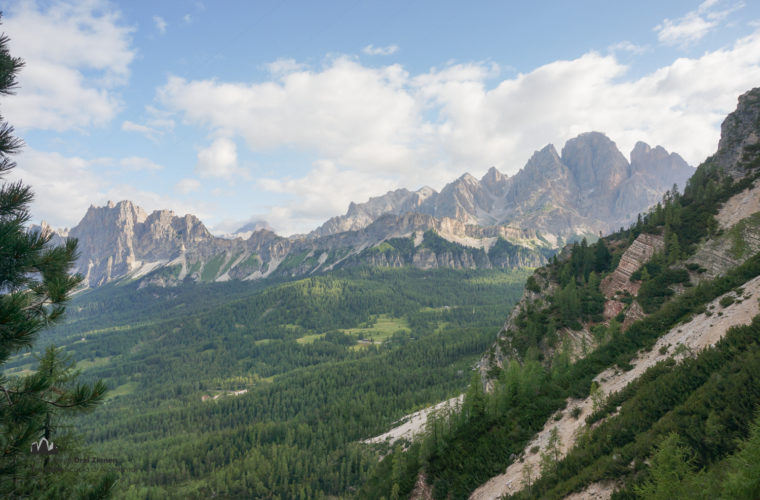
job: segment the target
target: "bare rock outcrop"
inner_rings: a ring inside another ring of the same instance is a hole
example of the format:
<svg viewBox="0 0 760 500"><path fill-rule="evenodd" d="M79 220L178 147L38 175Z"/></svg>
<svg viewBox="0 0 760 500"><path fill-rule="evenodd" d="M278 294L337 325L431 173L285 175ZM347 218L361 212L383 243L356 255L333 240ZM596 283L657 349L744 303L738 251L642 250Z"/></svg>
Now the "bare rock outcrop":
<svg viewBox="0 0 760 500"><path fill-rule="evenodd" d="M716 154L707 160L718 165L724 171L736 179L744 177L750 168L756 168L760 151L760 136L758 132L758 123L760 123L760 88L754 88L739 97L737 109L726 117L721 126L721 137Z"/></svg>
<svg viewBox="0 0 760 500"><path fill-rule="evenodd" d="M613 299L617 292L627 292L631 295L636 296L641 283L631 281L631 275L636 271L644 264L648 262L655 253L664 250L664 241L663 236L643 233L636 238L623 254L617 267L612 273L603 279L600 288L603 294L609 299Z"/></svg>

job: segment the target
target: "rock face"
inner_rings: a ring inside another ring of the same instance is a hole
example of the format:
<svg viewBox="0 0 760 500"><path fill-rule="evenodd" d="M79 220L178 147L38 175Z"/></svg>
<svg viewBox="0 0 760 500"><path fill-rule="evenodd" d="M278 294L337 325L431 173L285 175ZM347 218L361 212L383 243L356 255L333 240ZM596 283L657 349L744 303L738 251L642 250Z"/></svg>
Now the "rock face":
<svg viewBox="0 0 760 500"><path fill-rule="evenodd" d="M758 154L760 150L760 136L757 131L760 123L760 88L755 88L740 96L737 108L733 113L729 114L722 124L721 129L721 137L716 154L708 160L716 164L735 179L744 177L749 169L758 167Z"/></svg>
<svg viewBox="0 0 760 500"><path fill-rule="evenodd" d="M630 164L609 138L599 132L588 132L568 141L559 155L552 144L534 153L521 171L510 178L493 167L479 180L467 173L446 186L438 193L427 187L415 192L402 189L393 191L362 204L351 204L345 215L333 218L313 232L313 237L366 227L384 213L399 215L414 212L449 218L471 225L529 227L556 242L612 230L629 224L639 214L661 199L663 193L675 184L683 186L693 171L679 155L665 151L661 146L652 148L640 141L632 151Z"/></svg>
<svg viewBox="0 0 760 500"><path fill-rule="evenodd" d="M624 252L616 269L609 275L603 279L600 285L600 289L605 296L609 299L614 298L616 292L627 292L631 295L636 296L640 287L640 283L630 281L631 275L635 272L644 264L648 262L655 253L664 250L664 241L663 236L643 233L642 232Z"/></svg>
<svg viewBox="0 0 760 500"><path fill-rule="evenodd" d="M427 186L413 192L406 189L399 189L377 197L372 197L369 201L359 204L351 203L345 216L334 217L330 219L317 229L311 233L311 236L316 237L348 231L354 231L366 227L380 216L387 213L398 215L411 212L420 212L419 208L425 200L436 192Z"/></svg>
<svg viewBox="0 0 760 500"><path fill-rule="evenodd" d="M297 277L346 266L363 265L390 267L412 266L424 269L441 268L463 269L500 267L509 268L543 265L553 253L550 249L531 244L537 237L535 231L500 226L484 227L469 225L452 218L436 218L428 214L409 212L399 215L384 213L364 228L320 236L283 238L266 229L258 229L245 238L215 237L192 215L178 216L170 211L155 211L149 215L128 200L102 207L91 207L80 223L67 234L79 240L80 257L75 270L83 275L88 286L96 287L121 278L141 279L145 285L172 286L186 280L206 282L265 278L269 276Z"/></svg>
<svg viewBox="0 0 760 500"><path fill-rule="evenodd" d="M523 169L511 178L492 167L480 180L467 173L437 192L427 186L415 191L399 189L360 203L351 203L345 216L333 217L309 235L280 238L263 222L253 223L228 236L214 237L197 218L191 215L180 217L167 210L148 213L128 201L91 208L69 235L78 238L81 256L77 269L93 287L127 276L137 277L152 273L156 284L170 285L186 279L198 281L263 278L272 274L298 276L354 264L456 268L541 266L552 252L567 242L629 224L637 214L655 203L675 181L682 185L693 170L677 155L640 143L633 149L630 165L610 139L598 132L589 132L567 142L559 155L552 144L534 153ZM414 239L413 250L376 251L371 248L393 238ZM431 231L454 246L431 243L422 236Z"/></svg>

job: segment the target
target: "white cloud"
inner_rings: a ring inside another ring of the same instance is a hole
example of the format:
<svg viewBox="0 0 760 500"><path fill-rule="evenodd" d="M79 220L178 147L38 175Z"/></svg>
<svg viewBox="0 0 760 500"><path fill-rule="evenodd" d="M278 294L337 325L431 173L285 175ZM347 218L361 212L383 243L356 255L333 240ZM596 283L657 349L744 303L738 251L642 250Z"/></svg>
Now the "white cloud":
<svg viewBox="0 0 760 500"><path fill-rule="evenodd" d="M164 167L146 158L134 156L130 157L124 158L118 163L123 167L129 170L138 171L146 170L151 171L157 171L163 169Z"/></svg>
<svg viewBox="0 0 760 500"><path fill-rule="evenodd" d="M183 21L187 24L191 24L192 22L192 16L189 14L185 14L183 17Z"/></svg>
<svg viewBox="0 0 760 500"><path fill-rule="evenodd" d="M72 227L80 221L90 205L103 206L110 200L118 201L128 199L149 211L170 208L179 213L191 213L203 218L209 211L208 206L201 204L190 204L154 192L142 190L129 185L114 183L101 174L103 164L111 164L109 159L86 159L79 157L68 157L56 152L42 152L27 147L17 158L18 166L9 173L9 180L21 180L32 188L35 196L31 208L34 223L43 219L54 227Z"/></svg>
<svg viewBox="0 0 760 500"><path fill-rule="evenodd" d="M122 123L122 127L121 127L123 131L134 132L140 133L150 140L156 142L158 138L161 134L161 131L151 127L144 125L138 124L128 120L127 120Z"/></svg>
<svg viewBox="0 0 760 500"><path fill-rule="evenodd" d="M297 71L307 70L308 66L298 62L291 58L286 58L282 59L279 59L273 62L266 64L265 66L272 76L278 78Z"/></svg>
<svg viewBox="0 0 760 500"><path fill-rule="evenodd" d="M198 180L190 178L183 178L175 184L174 189L179 192L183 194L187 194L198 191L202 185Z"/></svg>
<svg viewBox="0 0 760 500"><path fill-rule="evenodd" d="M366 46L362 50L365 54L372 55L379 55L384 56L391 55L397 52L400 48L396 45L390 45L382 47L376 47L371 44Z"/></svg>
<svg viewBox="0 0 760 500"><path fill-rule="evenodd" d="M166 32L167 27L167 23L162 17L155 15L157 16L153 16L153 20L156 26L156 27L160 34L165 34Z"/></svg>
<svg viewBox="0 0 760 500"><path fill-rule="evenodd" d="M436 189L467 171L479 176L491 165L513 175L535 151L550 142L561 148L565 141L591 129L605 132L627 156L638 139L677 152L694 166L716 150L721 119L736 106L736 97L760 82L760 30L728 47L693 58L681 58L646 75L633 77L614 52L604 55L592 51L572 60L557 61L488 85L498 74L498 67L483 63L455 64L414 76L398 65L371 68L345 57L333 59L317 71L294 63L283 64L284 73L255 83L229 83L212 80L190 81L172 76L159 91L159 102L186 122L206 128L210 136L227 138L199 159L198 174L229 176L237 168L237 151L232 140L241 136L253 152L267 152L287 147L320 160L305 177L297 179L269 179L259 183L263 189L293 195L287 206L273 208L265 217L276 227L306 232L329 216L344 212L349 201L362 201L396 187L415 189L427 184Z"/></svg>
<svg viewBox="0 0 760 500"><path fill-rule="evenodd" d="M743 7L743 2L739 2L720 10L716 9L717 5L723 3L719 0L706 0L695 10L689 12L681 18L675 20L665 19L662 24L655 27L659 41L668 45L688 46L698 41L715 28L731 13Z"/></svg>
<svg viewBox="0 0 760 500"><path fill-rule="evenodd" d="M202 177L215 177L230 180L236 177L247 177L247 173L238 165L237 148L235 142L226 138L218 138L208 147L198 152L198 160L195 169L196 173Z"/></svg>
<svg viewBox="0 0 760 500"><path fill-rule="evenodd" d="M627 52L635 55L639 55L647 52L649 48L645 46L637 45L629 41L622 41L608 47L608 50L613 53L618 52Z"/></svg>
<svg viewBox="0 0 760 500"><path fill-rule="evenodd" d="M120 24L120 15L109 4L96 0L87 2L57 2L47 5L44 10L35 2L21 2L10 8L4 21L4 29L10 38L10 50L13 55L23 58L27 64L19 76L20 88L17 95L4 105L9 121L19 128L50 129L60 131L105 124L112 119L122 105L113 88L126 82L129 75L129 66L135 55L130 38L133 29Z"/></svg>
<svg viewBox="0 0 760 500"><path fill-rule="evenodd" d="M419 104L404 86L408 81L408 75L400 66L394 65L376 69L365 67L347 58L337 58L321 71L295 70L281 76L276 80L253 84L221 83L214 80L188 81L173 75L159 91L159 98L168 108L182 113L186 122L208 125L224 136L243 136L252 150L268 150L285 146L317 151L323 156L366 170L381 168L401 171L416 161L408 144L424 133L420 124Z"/></svg>
<svg viewBox="0 0 760 500"><path fill-rule="evenodd" d="M293 197L293 202L283 206L272 207L269 213L263 216L277 231L286 234L307 231L330 217L345 211L351 201L364 200L397 187L394 182L387 179L379 179L370 173L353 170L340 170L330 161L318 161L304 177L280 179L265 178L258 181L259 187L266 191L286 194Z"/></svg>

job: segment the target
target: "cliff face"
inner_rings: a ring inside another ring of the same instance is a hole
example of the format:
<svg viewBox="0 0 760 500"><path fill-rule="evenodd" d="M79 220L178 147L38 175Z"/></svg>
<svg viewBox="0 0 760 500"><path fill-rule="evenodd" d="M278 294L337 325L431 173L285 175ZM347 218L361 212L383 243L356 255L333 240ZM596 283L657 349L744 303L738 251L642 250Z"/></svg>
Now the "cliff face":
<svg viewBox="0 0 760 500"><path fill-rule="evenodd" d="M135 228L146 220L147 215L141 208L134 206L131 202L125 201L117 204L111 202L105 207L90 207L81 222L69 232L69 236L79 239L79 251L84 258L79 260L77 271L83 274L88 283L98 285L125 274L132 270L138 259L134 247Z"/></svg>
<svg viewBox="0 0 760 500"><path fill-rule="evenodd" d="M749 170L757 166L760 150L760 88L756 88L740 96L736 111L728 115L721 127L721 137L716 154L708 160L716 164L735 179L744 177Z"/></svg>
<svg viewBox="0 0 760 500"><path fill-rule="evenodd" d="M656 252L660 252L664 250L664 241L663 236L643 233L639 235L624 252L621 257L619 264L613 272L603 279L600 285L601 292L609 299L613 299L616 294L628 292L631 295L636 296L640 287L640 283L631 281L632 274L638 270L643 264L647 263Z"/></svg>
<svg viewBox="0 0 760 500"><path fill-rule="evenodd" d="M391 267L412 266L423 269L440 268L509 268L542 265L551 253L549 249L535 246L537 234L533 231L500 226L488 227L472 226L452 218L436 218L428 214L409 212L400 215L382 214L364 228L322 236L283 238L266 229L256 230L247 238L214 237L197 218L191 215L178 216L166 210L148 214L128 200L102 207L90 207L83 220L67 234L79 239L80 258L75 270L84 275L86 285L94 287L122 278L137 279L159 286L173 286L187 280L198 282L259 279L274 275L298 277L351 265L387 266ZM386 240L404 240L406 250L387 253L377 250ZM491 246L507 239L517 242L504 251L486 254ZM426 233L446 244L422 245Z"/></svg>

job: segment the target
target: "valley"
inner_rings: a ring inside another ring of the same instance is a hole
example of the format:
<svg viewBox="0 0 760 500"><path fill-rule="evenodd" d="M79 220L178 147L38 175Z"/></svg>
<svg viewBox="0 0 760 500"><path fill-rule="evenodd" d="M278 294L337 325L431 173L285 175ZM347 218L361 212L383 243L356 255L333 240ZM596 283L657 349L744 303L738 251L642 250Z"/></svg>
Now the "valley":
<svg viewBox="0 0 760 500"><path fill-rule="evenodd" d="M473 8L449 3L160 3L55 0L10 2L1 14L0 48L0 497L9 499L518 500L760 500L760 86L760 7L746 2L703 1L687 12L678 4L544 6L493 2Z"/></svg>
<svg viewBox="0 0 760 500"><path fill-rule="evenodd" d="M109 285L78 295L69 307L69 321L40 339L40 346L54 341L77 359L85 380L103 379L109 387L109 397L97 413L80 418L77 423L94 456L118 457L122 466L134 472L121 476L117 498L183 498L207 495L306 498L340 495L360 484L373 467L375 452L384 453L384 444L369 446L359 441L382 432L407 413L463 391L473 374L472 366L493 337L505 313L518 298L528 271L376 269L364 268L302 280L262 283L233 282L169 288L141 287L136 283ZM10 370L25 365L28 355L8 364Z"/></svg>

